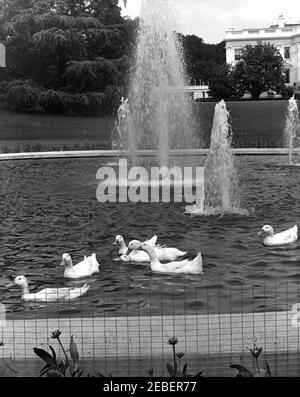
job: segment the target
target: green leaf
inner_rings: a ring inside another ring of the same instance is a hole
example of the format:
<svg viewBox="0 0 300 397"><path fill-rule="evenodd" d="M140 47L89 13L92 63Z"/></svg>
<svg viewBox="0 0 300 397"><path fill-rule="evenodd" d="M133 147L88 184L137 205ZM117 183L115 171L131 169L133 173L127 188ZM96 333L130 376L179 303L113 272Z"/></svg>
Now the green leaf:
<svg viewBox="0 0 300 397"><path fill-rule="evenodd" d="M54 368L52 366L47 364L47 365L44 366L40 371L39 377L41 377L47 373L52 369Z"/></svg>
<svg viewBox="0 0 300 397"><path fill-rule="evenodd" d="M202 377L203 371L200 371L193 376L195 377Z"/></svg>
<svg viewBox="0 0 300 397"><path fill-rule="evenodd" d="M234 364L230 365L230 368L237 369L239 372L237 376L238 377L254 377L254 376L251 371L248 370L248 369L241 365L237 364Z"/></svg>
<svg viewBox="0 0 300 397"><path fill-rule="evenodd" d="M63 374L55 370L51 371L53 370L51 370L47 372L47 376L50 377L63 377Z"/></svg>
<svg viewBox="0 0 300 397"><path fill-rule="evenodd" d="M55 351L52 346L49 345L50 350L51 349L54 362L55 362L56 365L57 363L56 359L56 355Z"/></svg>
<svg viewBox="0 0 300 397"><path fill-rule="evenodd" d="M43 349L35 348L33 349L35 353L38 357L39 357L47 364L53 366L51 365L55 365L55 362L52 356L46 351Z"/></svg>
<svg viewBox="0 0 300 397"><path fill-rule="evenodd" d="M84 371L85 370L81 370L77 372L77 377L81 377L83 375Z"/></svg>
<svg viewBox="0 0 300 397"><path fill-rule="evenodd" d="M72 335L70 340L70 344L69 351L70 349L70 354L74 363L77 364L79 361L79 355L77 346L75 342L74 341L73 335Z"/></svg>
<svg viewBox="0 0 300 397"><path fill-rule="evenodd" d="M175 376L175 372L173 366L169 363L167 363L166 366L170 377L174 377Z"/></svg>
<svg viewBox="0 0 300 397"><path fill-rule="evenodd" d="M269 366L267 362L266 364L266 368L265 377L272 377L271 371Z"/></svg>

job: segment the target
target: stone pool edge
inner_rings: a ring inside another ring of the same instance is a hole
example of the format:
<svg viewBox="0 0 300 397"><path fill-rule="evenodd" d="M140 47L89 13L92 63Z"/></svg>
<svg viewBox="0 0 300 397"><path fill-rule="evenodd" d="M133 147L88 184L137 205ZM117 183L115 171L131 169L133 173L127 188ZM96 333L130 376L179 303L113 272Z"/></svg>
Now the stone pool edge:
<svg viewBox="0 0 300 397"><path fill-rule="evenodd" d="M69 345L69 337L73 334L82 358L105 357L118 357L155 356L166 355L170 354L170 347L167 343L169 338L176 336L180 342L178 348L188 354L238 354L248 352L255 338L266 352L299 352L300 342L300 316L296 311L292 311L215 314L141 316L123 317L60 318L7 320L5 326L0 329L0 340L4 343L0 350L0 358L11 357L15 359L34 358L33 347L48 348L53 342L50 337L51 333L59 328L62 332L61 339L64 344Z"/></svg>
<svg viewBox="0 0 300 397"><path fill-rule="evenodd" d="M125 156L129 154L128 151L110 150L87 150L83 151L61 151L39 152L2 153L0 155L0 161L9 160L55 159L60 158L75 158L104 157L112 157ZM233 149L232 152L236 155L288 155L288 149L284 148L265 148L255 149L257 148L250 149ZM179 156L207 155L210 149L182 149L178 150L170 150L170 155ZM136 155L143 156L154 156L158 154L158 152L154 150L139 150ZM294 154L300 154L300 148L294 149Z"/></svg>

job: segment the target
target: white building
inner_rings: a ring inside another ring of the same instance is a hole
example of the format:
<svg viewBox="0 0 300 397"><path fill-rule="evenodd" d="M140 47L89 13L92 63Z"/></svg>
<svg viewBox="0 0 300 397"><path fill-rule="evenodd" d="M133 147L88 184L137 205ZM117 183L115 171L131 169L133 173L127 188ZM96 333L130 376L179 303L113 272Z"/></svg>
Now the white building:
<svg viewBox="0 0 300 397"><path fill-rule="evenodd" d="M241 49L244 45L250 44L255 45L260 40L264 42L268 42L274 44L279 49L282 56L285 61L286 79L286 85L293 86L300 89L300 18L296 19L286 18L280 15L270 27L253 29L245 29L239 30L231 29L227 31L225 35L226 49L226 62L232 64L236 62L240 59Z"/></svg>
<svg viewBox="0 0 300 397"><path fill-rule="evenodd" d="M190 93L192 97L193 100L202 99L206 99L211 97L209 93L209 89L208 85L192 85L194 86L190 86L186 87L186 92Z"/></svg>

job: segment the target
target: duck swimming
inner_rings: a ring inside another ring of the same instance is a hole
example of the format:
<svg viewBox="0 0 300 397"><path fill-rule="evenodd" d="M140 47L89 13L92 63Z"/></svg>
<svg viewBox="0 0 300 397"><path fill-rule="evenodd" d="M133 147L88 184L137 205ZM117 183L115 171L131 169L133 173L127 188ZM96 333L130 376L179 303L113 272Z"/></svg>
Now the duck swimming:
<svg viewBox="0 0 300 397"><path fill-rule="evenodd" d="M153 272L165 273L188 274L203 274L203 268L202 257L201 253L198 253L197 257L191 260L188 259L180 261L175 261L163 264L159 260L156 253L155 249L146 243L141 243L141 249L149 254L150 260L150 265Z"/></svg>
<svg viewBox="0 0 300 397"><path fill-rule="evenodd" d="M123 236L119 235L117 235L113 244L114 245L118 245L119 249L118 252L118 254L122 256L122 255L127 254L128 250L128 247L127 247L124 239ZM148 243L152 246L154 246L156 245L157 237L156 235L151 238L151 239L145 241ZM149 259L148 257L148 261L149 263Z"/></svg>
<svg viewBox="0 0 300 397"><path fill-rule="evenodd" d="M272 226L268 225L264 225L261 230L258 234L259 236L263 235L264 239L263 244L266 246L271 247L287 245L295 243L298 239L298 226L296 225L293 227L285 231L275 234L274 235L274 230Z"/></svg>
<svg viewBox="0 0 300 397"><path fill-rule="evenodd" d="M74 266L70 254L66 253L62 255L62 259L61 266L65 266L63 277L71 279L76 279L90 276L95 273L99 271L99 264L97 261L95 253L88 257L85 256L83 261L75 265Z"/></svg>
<svg viewBox="0 0 300 397"><path fill-rule="evenodd" d="M152 246L155 250L157 256L159 261L173 261L187 254L187 252L184 252L176 248L169 247L157 245L154 247L152 244ZM141 248L141 242L137 240L133 240L129 243L128 248L132 250L133 250L130 254L134 252L136 253L139 252L145 252L143 251L139 251ZM149 255L147 261L149 262L150 260ZM144 242L147 243L151 246L148 241Z"/></svg>
<svg viewBox="0 0 300 397"><path fill-rule="evenodd" d="M145 252L141 250L137 250L139 251L131 251L130 253L121 255L119 258L113 260L116 261L126 262L143 263L149 263L150 261L149 255Z"/></svg>
<svg viewBox="0 0 300 397"><path fill-rule="evenodd" d="M64 301L68 301L74 299L83 295L88 291L90 287L85 284L81 287L71 288L63 287L65 288L46 288L38 292L34 293L30 293L27 278L24 276L17 276L12 284L8 286L15 285L22 287L22 300L29 301L37 301L35 302L41 301L45 302Z"/></svg>
<svg viewBox="0 0 300 397"><path fill-rule="evenodd" d="M128 249L125 243L123 236L119 235L118 234L115 238L115 243L114 241L113 245L118 245L119 249L118 248L118 253L119 255L123 255L127 253Z"/></svg>

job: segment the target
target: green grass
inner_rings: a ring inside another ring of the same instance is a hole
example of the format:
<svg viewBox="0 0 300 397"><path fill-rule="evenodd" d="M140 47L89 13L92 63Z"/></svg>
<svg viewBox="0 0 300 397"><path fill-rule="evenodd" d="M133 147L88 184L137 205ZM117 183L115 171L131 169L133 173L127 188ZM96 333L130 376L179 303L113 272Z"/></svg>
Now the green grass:
<svg viewBox="0 0 300 397"><path fill-rule="evenodd" d="M288 104L288 100L266 100L264 101L246 101L228 102L227 105L230 115L233 133L233 144L237 147L282 147L283 143L283 135L286 113L286 109ZM197 111L201 125L201 128L206 146L209 140L211 130L215 103L209 102L197 103Z"/></svg>
<svg viewBox="0 0 300 397"><path fill-rule="evenodd" d="M36 115L13 112L0 108L0 152L40 151L57 150L84 150L111 149L110 135L116 121L111 117L79 117L48 115ZM227 107L231 115L233 132L233 143L235 147L271 147L281 147L283 143L283 133L287 101L273 100L275 101L248 101L228 102ZM211 102L195 104L199 129L203 138L203 147L208 147L215 103Z"/></svg>
<svg viewBox="0 0 300 397"><path fill-rule="evenodd" d="M51 115L37 115L21 113L0 109L0 152L8 152L52 150L78 150L101 149L107 149L111 147L110 133L114 125L114 119L111 117L79 117Z"/></svg>

